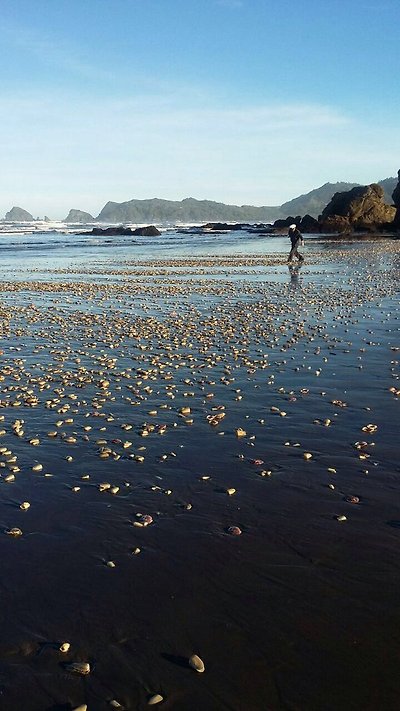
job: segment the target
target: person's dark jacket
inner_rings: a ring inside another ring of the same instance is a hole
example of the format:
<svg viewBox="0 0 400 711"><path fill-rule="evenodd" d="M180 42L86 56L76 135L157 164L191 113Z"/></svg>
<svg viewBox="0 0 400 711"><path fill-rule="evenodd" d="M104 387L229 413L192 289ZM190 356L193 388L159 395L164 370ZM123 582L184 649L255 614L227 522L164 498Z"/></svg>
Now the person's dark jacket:
<svg viewBox="0 0 400 711"><path fill-rule="evenodd" d="M289 232L288 236L290 237L292 246L293 247L300 242L303 241L303 237L300 231L297 228L293 230L289 230Z"/></svg>

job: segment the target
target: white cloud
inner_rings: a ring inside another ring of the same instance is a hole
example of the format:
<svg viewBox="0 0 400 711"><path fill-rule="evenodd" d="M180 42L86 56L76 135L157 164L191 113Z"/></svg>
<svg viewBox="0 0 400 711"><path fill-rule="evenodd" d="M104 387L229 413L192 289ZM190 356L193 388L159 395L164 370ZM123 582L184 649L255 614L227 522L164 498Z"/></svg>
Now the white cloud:
<svg viewBox="0 0 400 711"><path fill-rule="evenodd" d="M329 180L371 181L394 173L398 166L392 166L393 157L400 148L397 129L386 131L381 125L377 134L334 107L302 104L214 108L215 100L210 98L209 106L198 102L185 105L181 97L152 96L102 100L91 100L62 94L41 99L36 96L0 97L0 110L3 120L0 142L2 169L0 180L0 217L13 204L19 204L34 213L63 217L72 206L97 214L107 200L123 201L133 198L159 197L177 199L189 196L212 199L238 204L278 204Z"/></svg>
<svg viewBox="0 0 400 711"><path fill-rule="evenodd" d="M67 43L59 37L47 36L24 26L16 26L2 23L2 38L28 55L37 58L44 63L89 80L111 80L115 77L112 72L100 68L95 64L87 60L71 40Z"/></svg>

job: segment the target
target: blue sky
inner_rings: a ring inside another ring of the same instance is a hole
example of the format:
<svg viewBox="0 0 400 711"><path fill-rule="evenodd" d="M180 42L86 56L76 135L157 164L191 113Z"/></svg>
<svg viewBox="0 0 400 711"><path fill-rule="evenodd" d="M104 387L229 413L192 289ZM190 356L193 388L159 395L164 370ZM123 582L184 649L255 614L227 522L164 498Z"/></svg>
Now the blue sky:
<svg viewBox="0 0 400 711"><path fill-rule="evenodd" d="M37 215L63 218L72 206L97 214L105 202L158 197L177 200L188 196L237 204L276 205L329 181L343 180L366 183L396 174L400 166L400 87L399 0L217 0L2 0L0 23L1 40L0 59L0 217L13 205L20 205Z"/></svg>

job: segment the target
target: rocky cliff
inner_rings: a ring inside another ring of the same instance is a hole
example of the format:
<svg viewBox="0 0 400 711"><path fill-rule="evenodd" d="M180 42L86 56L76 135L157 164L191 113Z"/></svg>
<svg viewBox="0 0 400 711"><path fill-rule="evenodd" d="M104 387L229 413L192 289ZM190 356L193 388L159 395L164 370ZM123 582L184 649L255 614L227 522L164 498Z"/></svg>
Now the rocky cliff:
<svg viewBox="0 0 400 711"><path fill-rule="evenodd" d="M27 221L29 222L34 221L34 217L28 212L22 208L14 206L11 210L6 213L5 217L5 221L24 222Z"/></svg>
<svg viewBox="0 0 400 711"><path fill-rule="evenodd" d="M319 219L321 231L331 231L370 230L393 222L396 212L396 208L384 202L384 189L376 183L371 185L355 187L349 191L336 193L323 211Z"/></svg>
<svg viewBox="0 0 400 711"><path fill-rule="evenodd" d="M394 224L396 229L400 229L400 169L398 172L398 182L392 194L393 203L396 209L396 212L394 220Z"/></svg>
<svg viewBox="0 0 400 711"><path fill-rule="evenodd" d="M62 221L68 223L83 223L94 222L95 218L87 212L82 211L78 209L70 209L68 216Z"/></svg>

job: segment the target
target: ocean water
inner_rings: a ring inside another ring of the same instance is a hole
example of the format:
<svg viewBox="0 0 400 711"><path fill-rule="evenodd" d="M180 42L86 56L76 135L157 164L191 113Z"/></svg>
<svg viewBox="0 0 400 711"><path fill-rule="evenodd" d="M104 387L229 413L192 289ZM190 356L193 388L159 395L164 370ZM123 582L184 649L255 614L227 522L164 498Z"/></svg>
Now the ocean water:
<svg viewBox="0 0 400 711"><path fill-rule="evenodd" d="M3 266L3 270L51 268L59 269L99 264L111 267L124 261L153 260L158 261L180 257L198 259L206 256L237 255L271 255L277 252L287 253L290 245L287 236L258 235L243 231L218 234L189 234L174 230L165 230L157 237L101 236L84 235L79 233L51 233L47 232L30 234L0 233L0 252ZM319 236L307 236L307 246L320 244Z"/></svg>

